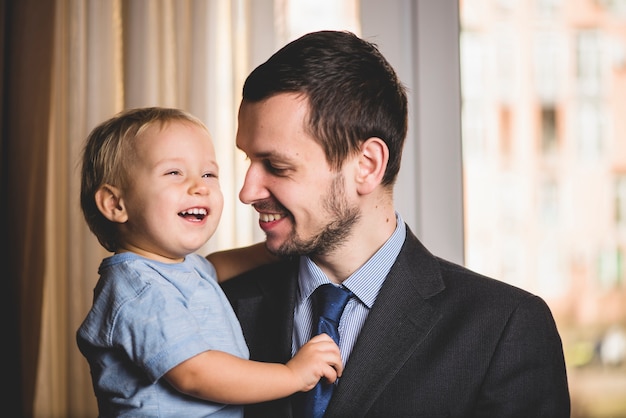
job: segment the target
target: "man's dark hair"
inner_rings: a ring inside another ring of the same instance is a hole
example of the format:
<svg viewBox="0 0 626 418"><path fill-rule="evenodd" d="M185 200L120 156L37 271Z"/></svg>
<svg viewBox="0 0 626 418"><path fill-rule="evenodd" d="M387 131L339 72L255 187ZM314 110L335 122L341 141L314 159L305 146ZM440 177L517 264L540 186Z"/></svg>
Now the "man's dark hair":
<svg viewBox="0 0 626 418"><path fill-rule="evenodd" d="M307 34L287 44L254 70L247 78L243 88L243 100L253 102L260 101L280 93L300 93L307 99L309 107L308 131L323 148L329 164L338 171L347 157L358 150L361 142L371 137L377 137L383 140L389 149L389 162L381 184L388 186L394 184L399 171L403 146L407 131L407 119L408 109L406 91L393 69L374 44L366 41L349 32L341 31L320 31Z"/></svg>

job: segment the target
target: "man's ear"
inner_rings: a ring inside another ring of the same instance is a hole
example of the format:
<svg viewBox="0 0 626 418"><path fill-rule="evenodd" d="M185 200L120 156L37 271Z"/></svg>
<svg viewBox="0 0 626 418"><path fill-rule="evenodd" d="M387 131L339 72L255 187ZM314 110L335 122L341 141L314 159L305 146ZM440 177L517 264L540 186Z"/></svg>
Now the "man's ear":
<svg viewBox="0 0 626 418"><path fill-rule="evenodd" d="M103 215L112 222L125 223L128 219L128 215L122 198L120 189L114 186L108 184L104 184L95 192L95 201L98 208Z"/></svg>
<svg viewBox="0 0 626 418"><path fill-rule="evenodd" d="M382 139L376 137L372 137L361 143L361 150L359 156L359 164L357 177L358 191L361 194L367 194L373 191L382 181L389 159L389 151L387 146Z"/></svg>

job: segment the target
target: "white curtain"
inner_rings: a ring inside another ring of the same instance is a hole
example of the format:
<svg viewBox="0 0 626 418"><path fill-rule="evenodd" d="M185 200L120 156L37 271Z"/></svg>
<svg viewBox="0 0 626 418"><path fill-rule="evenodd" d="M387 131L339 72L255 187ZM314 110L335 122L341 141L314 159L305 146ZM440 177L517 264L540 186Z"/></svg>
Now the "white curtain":
<svg viewBox="0 0 626 418"><path fill-rule="evenodd" d="M183 108L201 118L212 132L221 169L221 184L225 197L225 206L220 227L214 238L201 250L203 254L213 250L248 244L259 238L254 236L257 229L252 211L238 202L237 192L243 179L244 158L234 147L237 108L242 82L250 69L247 24L248 1L214 0L69 0L57 2L51 122L49 164L46 179L50 197L45 208L47 235L46 267L40 357L35 396L35 416L44 418L98 416L87 363L78 350L75 341L75 332L90 306L100 260L108 254L98 243L86 226L79 208L79 160L83 140L94 126L123 109L142 106L163 106Z"/></svg>

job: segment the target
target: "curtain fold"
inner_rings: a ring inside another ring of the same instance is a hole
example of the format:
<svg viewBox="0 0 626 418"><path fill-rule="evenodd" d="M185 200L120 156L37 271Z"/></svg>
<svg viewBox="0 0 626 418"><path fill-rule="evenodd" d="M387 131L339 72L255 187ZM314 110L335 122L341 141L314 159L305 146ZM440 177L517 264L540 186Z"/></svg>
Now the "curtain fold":
<svg viewBox="0 0 626 418"><path fill-rule="evenodd" d="M3 77L2 168L3 232L5 232L6 269L5 284L9 288L4 293L7 305L12 312L6 318L15 322L18 328L9 339L14 345L15 355L7 359L9 363L15 362L18 366L11 366L11 371L19 375L6 377L9 382L16 382L15 386L9 384L11 397L7 402L17 411L22 411L23 416L32 416L35 382L37 374L45 268L45 244L46 232L44 208L48 194L46 180L51 89L51 65L53 57L54 1L23 0L6 2L4 50L6 61Z"/></svg>
<svg viewBox="0 0 626 418"><path fill-rule="evenodd" d="M123 108L121 20L121 0L95 2L75 1L58 2L56 10L55 41L49 137L47 188L49 195L45 210L47 235L43 311L34 417L75 417L98 416L87 365L75 345L75 331L89 308L98 265L101 258L107 255L84 225L78 202L80 190L79 161L83 138L94 125Z"/></svg>

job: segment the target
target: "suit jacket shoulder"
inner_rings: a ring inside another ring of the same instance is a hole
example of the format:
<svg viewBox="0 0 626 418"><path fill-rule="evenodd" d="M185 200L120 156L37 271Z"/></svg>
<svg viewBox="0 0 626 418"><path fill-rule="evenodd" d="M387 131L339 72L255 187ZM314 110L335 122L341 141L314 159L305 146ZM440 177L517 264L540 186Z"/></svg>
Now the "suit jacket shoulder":
<svg viewBox="0 0 626 418"><path fill-rule="evenodd" d="M326 417L465 417L469 416L500 417L569 417L569 397L561 341L550 311L544 301L526 291L476 273L431 254L408 229L406 241L381 290L359 336L327 411Z"/></svg>

